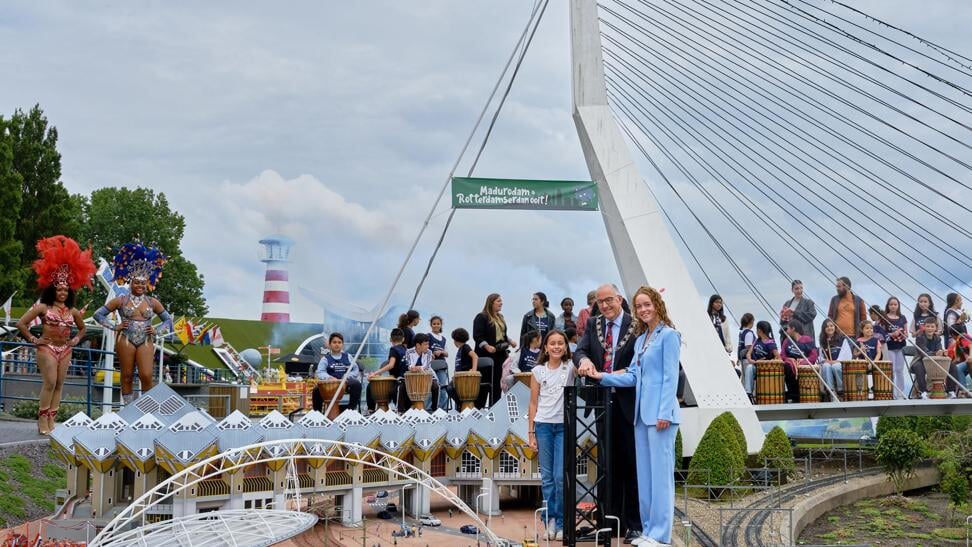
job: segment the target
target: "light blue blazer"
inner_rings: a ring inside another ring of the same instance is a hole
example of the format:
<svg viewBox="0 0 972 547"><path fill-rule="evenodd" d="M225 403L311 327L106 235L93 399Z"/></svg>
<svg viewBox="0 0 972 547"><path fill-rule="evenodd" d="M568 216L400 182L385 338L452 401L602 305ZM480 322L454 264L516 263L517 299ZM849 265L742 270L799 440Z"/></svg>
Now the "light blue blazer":
<svg viewBox="0 0 972 547"><path fill-rule="evenodd" d="M654 426L660 418L675 424L680 423L681 415L676 395L679 372L681 341L679 332L667 326L659 326L660 330L652 344L643 352L644 345L650 333L645 332L635 341L635 357L625 372L617 374L605 374L600 382L602 386L617 387L636 387L635 407L641 422L649 426Z"/></svg>

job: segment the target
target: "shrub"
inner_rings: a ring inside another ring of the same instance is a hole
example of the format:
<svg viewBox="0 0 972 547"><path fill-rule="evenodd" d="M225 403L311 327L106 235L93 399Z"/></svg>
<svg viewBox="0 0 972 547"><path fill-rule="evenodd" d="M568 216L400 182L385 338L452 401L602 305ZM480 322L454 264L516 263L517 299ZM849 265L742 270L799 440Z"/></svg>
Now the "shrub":
<svg viewBox="0 0 972 547"><path fill-rule="evenodd" d="M795 460L790 441L784 430L779 426L775 426L767 435L757 458L758 465L770 468L778 468L782 470L781 482L785 482L787 477L791 476L795 469Z"/></svg>
<svg viewBox="0 0 972 547"><path fill-rule="evenodd" d="M713 420L713 424L717 427L721 427L726 435L734 444L737 448L741 459L745 462L748 452L745 435L738 421L731 412L724 412L718 416Z"/></svg>
<svg viewBox="0 0 972 547"><path fill-rule="evenodd" d="M39 411L39 406L37 401L20 401L13 406L11 413L14 417L29 419L36 419Z"/></svg>
<svg viewBox="0 0 972 547"><path fill-rule="evenodd" d="M900 429L904 429L912 431L916 430L915 422L917 417L905 416L880 416L875 429L875 435L878 440L886 433L891 430Z"/></svg>
<svg viewBox="0 0 972 547"><path fill-rule="evenodd" d="M675 469L681 469L683 462L683 442L681 433L681 429L679 429L676 436L675 443L674 453L675 457Z"/></svg>
<svg viewBox="0 0 972 547"><path fill-rule="evenodd" d="M956 509L963 506L969 500L970 492L969 476L963 468L957 456L953 453L949 453L944 455L943 459L939 462L938 466L941 476L940 487L941 491L949 497L949 516L948 521L950 526Z"/></svg>
<svg viewBox="0 0 972 547"><path fill-rule="evenodd" d="M885 469L889 478L894 484L897 494L901 493L905 480L914 474L914 469L924 456L924 444L921 438L913 431L905 429L893 429L884 433L879 440L875 450L876 459Z"/></svg>
<svg viewBox="0 0 972 547"><path fill-rule="evenodd" d="M718 485L728 485L734 483L742 473L744 462L735 447L735 441L726 435L722 427L713 426L714 421L706 431L699 443L694 455L691 459L689 466L688 483L695 485L707 484Z"/></svg>

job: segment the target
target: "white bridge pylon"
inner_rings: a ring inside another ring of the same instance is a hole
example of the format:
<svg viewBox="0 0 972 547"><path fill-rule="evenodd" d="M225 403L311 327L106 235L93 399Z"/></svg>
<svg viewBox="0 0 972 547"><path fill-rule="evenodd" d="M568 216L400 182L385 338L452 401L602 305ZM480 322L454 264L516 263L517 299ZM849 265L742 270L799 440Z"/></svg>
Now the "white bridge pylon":
<svg viewBox="0 0 972 547"><path fill-rule="evenodd" d="M392 480L411 480L415 486L425 487L447 500L468 516L474 520L492 545L500 545L500 540L462 499L435 478L409 463L379 450L353 443L322 439L297 438L263 442L228 450L196 463L165 480L134 501L106 525L89 545L93 547L106 547L115 545L113 537L125 531L133 524L145 525L149 509L182 492L201 481L256 464L285 460L289 469L294 469L294 463L298 460L317 460L340 461L363 464L388 471ZM299 500L299 487L295 494Z"/></svg>

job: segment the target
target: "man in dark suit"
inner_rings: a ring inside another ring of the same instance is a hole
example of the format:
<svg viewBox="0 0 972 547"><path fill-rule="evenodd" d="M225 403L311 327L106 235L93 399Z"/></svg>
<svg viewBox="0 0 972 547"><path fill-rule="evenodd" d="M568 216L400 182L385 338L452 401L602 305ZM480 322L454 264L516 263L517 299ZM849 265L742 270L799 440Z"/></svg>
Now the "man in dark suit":
<svg viewBox="0 0 972 547"><path fill-rule="evenodd" d="M622 297L616 285L608 284L600 286L596 293L596 301L601 315L588 319L583 335L573 355L574 362L581 374L591 369L603 372L613 372L627 368L633 359L636 336L632 317L622 309ZM609 474L613 492L611 505L606 508L606 513L620 517L622 530L626 530L625 543L630 543L642 534L637 481L633 473L635 448L634 436L635 388L614 388L609 392L612 399L612 461L601 462L602 470L606 463L610 470ZM598 437L602 436L599 428Z"/></svg>

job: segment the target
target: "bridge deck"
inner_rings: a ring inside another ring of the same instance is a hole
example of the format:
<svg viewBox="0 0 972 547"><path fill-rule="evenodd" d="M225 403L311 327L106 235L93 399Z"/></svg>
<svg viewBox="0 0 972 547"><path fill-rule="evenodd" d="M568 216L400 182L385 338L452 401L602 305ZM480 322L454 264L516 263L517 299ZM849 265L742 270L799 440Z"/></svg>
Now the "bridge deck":
<svg viewBox="0 0 972 547"><path fill-rule="evenodd" d="M972 414L972 399L945 399L941 400L929 399L923 400L916 399L912 400L870 401L803 403L762 405L753 405L760 421L858 417L966 415Z"/></svg>

